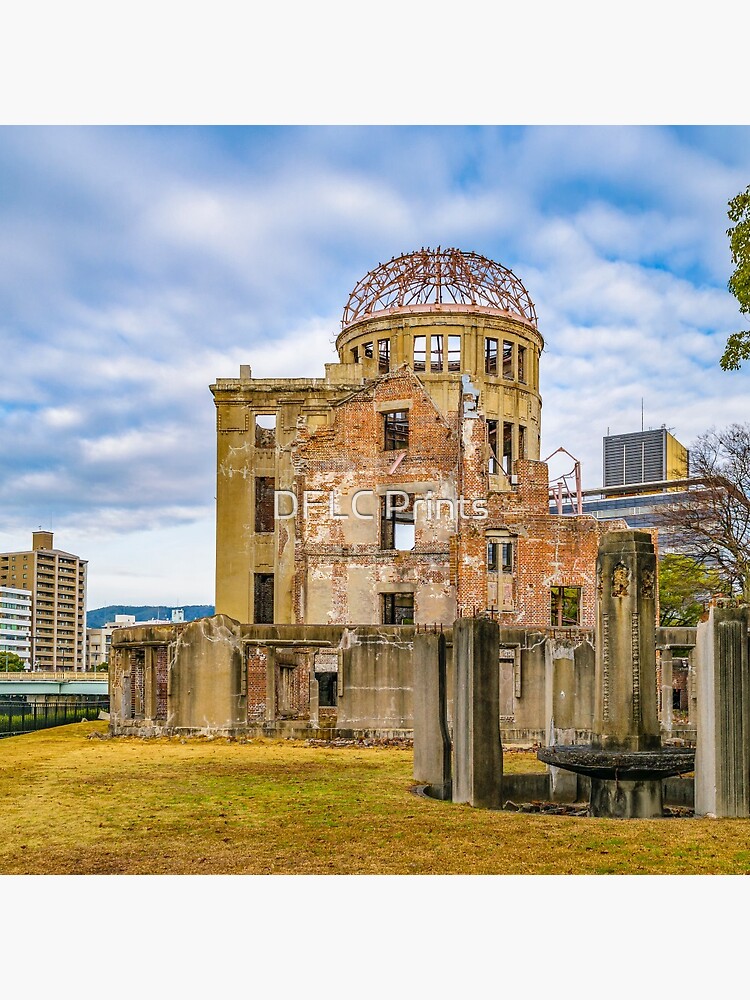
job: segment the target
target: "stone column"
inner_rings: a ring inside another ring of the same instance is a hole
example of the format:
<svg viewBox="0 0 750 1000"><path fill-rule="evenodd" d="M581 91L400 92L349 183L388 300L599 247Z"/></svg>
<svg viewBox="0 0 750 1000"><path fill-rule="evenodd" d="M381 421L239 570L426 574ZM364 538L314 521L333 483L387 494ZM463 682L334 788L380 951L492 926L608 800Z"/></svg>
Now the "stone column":
<svg viewBox="0 0 750 1000"><path fill-rule="evenodd" d="M311 728L319 728L319 683L315 677L314 668L314 657L312 657L309 669L309 720Z"/></svg>
<svg viewBox="0 0 750 1000"><path fill-rule="evenodd" d="M611 753L653 751L662 748L657 706L655 629L656 623L656 555L651 535L645 531L622 530L605 533L601 540L597 560L597 629L593 747ZM650 818L663 815L662 780L625 781L591 776L590 815L603 817Z"/></svg>
<svg viewBox="0 0 750 1000"><path fill-rule="evenodd" d="M416 782L428 784L430 795L436 798L451 801L451 745L447 725L446 642L443 633L436 634L420 633L414 637L413 656L413 718L414 740L414 778Z"/></svg>
<svg viewBox="0 0 750 1000"><path fill-rule="evenodd" d="M464 618L457 620L454 626L454 662L455 684L454 707L454 768L453 801L483 808L502 808L502 751L499 722L499 625L487 619Z"/></svg>
<svg viewBox="0 0 750 1000"><path fill-rule="evenodd" d="M697 815L712 815L718 817L750 817L750 679L748 649L748 629L750 625L750 608L726 609L711 608L707 622L699 623L696 653L697 666L698 726L695 776L695 806Z"/></svg>
<svg viewBox="0 0 750 1000"><path fill-rule="evenodd" d="M661 671L661 698L662 706L661 721L662 729L667 735L671 736L673 724L673 665L671 648L667 647L662 650L660 659Z"/></svg>
<svg viewBox="0 0 750 1000"><path fill-rule="evenodd" d="M611 531L602 536L597 559L597 626L594 727L594 747L616 751L644 751L660 749L661 744L656 699L655 616L656 558L651 535L643 531Z"/></svg>

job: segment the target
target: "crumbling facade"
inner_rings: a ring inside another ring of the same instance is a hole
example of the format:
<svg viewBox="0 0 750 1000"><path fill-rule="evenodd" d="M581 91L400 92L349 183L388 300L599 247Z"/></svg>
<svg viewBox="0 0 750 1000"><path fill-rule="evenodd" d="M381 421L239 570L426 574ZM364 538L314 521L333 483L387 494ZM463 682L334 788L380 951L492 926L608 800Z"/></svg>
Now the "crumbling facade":
<svg viewBox="0 0 750 1000"><path fill-rule="evenodd" d="M533 304L518 278L499 264L455 250L423 250L380 265L357 285L347 303L336 345L339 357L319 379L255 379L244 365L238 379L219 379L211 387L217 411L217 507L216 618L183 625L121 629L113 635L110 681L113 732L252 731L299 733L319 726L357 733L408 733L412 726L412 650L415 633L426 628L445 635L448 675L453 669L452 624L463 617L491 616L500 626L499 713L504 733L511 739L583 738L590 732L597 551L601 533L625 524L549 513L548 467L540 459L539 364L544 345Z"/></svg>
<svg viewBox="0 0 750 1000"><path fill-rule="evenodd" d="M216 610L242 622L289 624L451 624L459 616L489 611L502 627L593 628L594 566L601 528L592 518L550 515L547 467L540 459L539 363L544 345L532 301L519 279L500 264L455 250L423 250L382 264L358 283L347 303L336 345L339 357L322 379L252 379L249 366L241 368L240 379L219 379L211 388L218 411Z"/></svg>

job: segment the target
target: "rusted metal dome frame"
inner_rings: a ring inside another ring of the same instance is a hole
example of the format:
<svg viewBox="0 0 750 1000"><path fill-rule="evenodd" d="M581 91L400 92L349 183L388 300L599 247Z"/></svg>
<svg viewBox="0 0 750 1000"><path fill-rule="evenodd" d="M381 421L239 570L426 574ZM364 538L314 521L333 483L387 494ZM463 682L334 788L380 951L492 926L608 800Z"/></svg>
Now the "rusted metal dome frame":
<svg viewBox="0 0 750 1000"><path fill-rule="evenodd" d="M396 257L372 270L354 287L345 306L341 325L343 329L363 318L382 311L424 305L463 305L493 308L517 315L536 328L537 318L535 307L522 283L511 270L479 254L454 248L426 248Z"/></svg>

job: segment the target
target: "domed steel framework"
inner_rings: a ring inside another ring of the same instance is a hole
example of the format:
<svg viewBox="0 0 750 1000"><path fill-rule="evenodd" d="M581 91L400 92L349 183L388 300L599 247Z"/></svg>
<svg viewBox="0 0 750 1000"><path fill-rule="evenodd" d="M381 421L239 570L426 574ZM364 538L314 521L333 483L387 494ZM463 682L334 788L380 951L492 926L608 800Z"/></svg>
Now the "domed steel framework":
<svg viewBox="0 0 750 1000"><path fill-rule="evenodd" d="M509 269L476 253L438 247L434 250L427 248L397 257L369 272L354 288L345 307L342 320L342 328L376 312L402 307L439 304L473 305L499 309L519 316L537 328L536 310L523 284Z"/></svg>

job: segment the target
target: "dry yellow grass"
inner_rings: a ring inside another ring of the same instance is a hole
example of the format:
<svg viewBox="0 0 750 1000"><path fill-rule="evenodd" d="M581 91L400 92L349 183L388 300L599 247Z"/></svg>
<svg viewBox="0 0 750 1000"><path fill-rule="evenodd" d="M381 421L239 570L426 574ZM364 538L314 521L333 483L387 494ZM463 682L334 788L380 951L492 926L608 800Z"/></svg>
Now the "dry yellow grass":
<svg viewBox="0 0 750 1000"><path fill-rule="evenodd" d="M1 873L86 874L230 874L253 873L321 874L750 873L750 821L671 819L656 821L618 821L483 811L422 799L410 793L412 751L399 748L321 748L286 742L229 743L221 739L102 740L86 738L93 731L106 732L106 723L79 724L0 741L0 869ZM506 753L505 770L522 771L540 767L533 754Z"/></svg>

